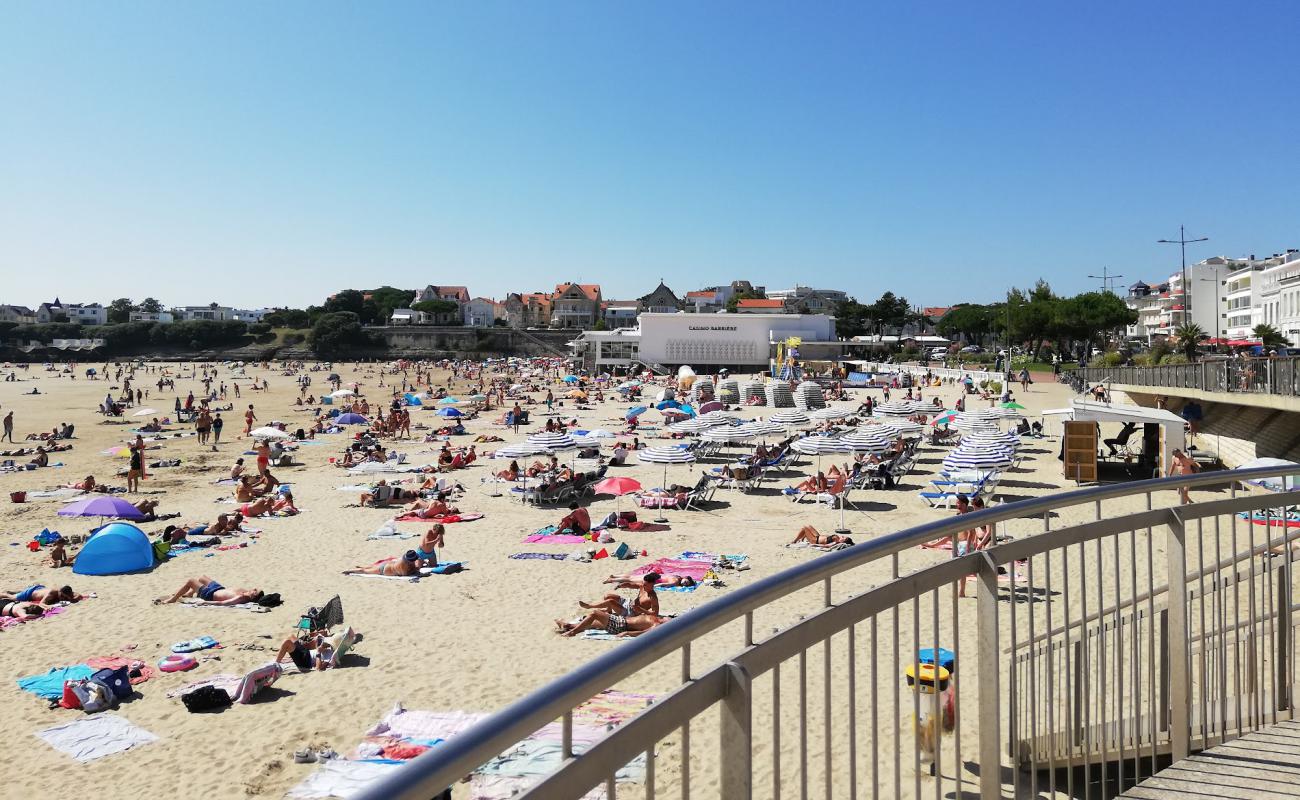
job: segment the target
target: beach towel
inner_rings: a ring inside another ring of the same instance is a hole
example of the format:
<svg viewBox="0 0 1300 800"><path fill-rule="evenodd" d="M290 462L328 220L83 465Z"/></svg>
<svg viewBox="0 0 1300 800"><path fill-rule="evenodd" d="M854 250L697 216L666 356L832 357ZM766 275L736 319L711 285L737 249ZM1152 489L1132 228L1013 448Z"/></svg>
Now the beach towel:
<svg viewBox="0 0 1300 800"><path fill-rule="evenodd" d="M17 680L19 688L43 698L50 699L58 699L63 695L64 682L87 679L97 670L86 664L75 664L75 665L51 668L48 672L42 674L23 677Z"/></svg>
<svg viewBox="0 0 1300 800"><path fill-rule="evenodd" d="M553 553L526 552L522 552L508 555L509 559L523 560L565 560L569 557L565 554Z"/></svg>
<svg viewBox="0 0 1300 800"><path fill-rule="evenodd" d="M354 761L333 759L325 762L302 781L287 792L284 797L293 800L322 800L326 798L352 798L372 784L383 779L401 766L401 762Z"/></svg>
<svg viewBox="0 0 1300 800"><path fill-rule="evenodd" d="M262 613L269 612L271 609L252 602L233 605L222 605L215 603L210 603L194 598L184 598L180 602L184 607L193 608L222 609L242 610L257 613Z"/></svg>
<svg viewBox="0 0 1300 800"><path fill-rule="evenodd" d="M45 619L62 614L67 610L62 606L53 606L45 609L41 615L36 617L23 617L19 618L9 617L0 617L0 631L32 621Z"/></svg>
<svg viewBox="0 0 1300 800"><path fill-rule="evenodd" d="M569 544L588 543L591 541L584 537L571 534L548 534L537 533L524 537L523 543Z"/></svg>
<svg viewBox="0 0 1300 800"><path fill-rule="evenodd" d="M396 517L394 521L401 522L411 521L449 524L460 522L470 522L483 518L484 514L471 512L431 517L422 517L417 514L406 514Z"/></svg>
<svg viewBox="0 0 1300 800"><path fill-rule="evenodd" d="M66 754L81 763L85 763L157 740L157 736L114 714L98 714L39 731L35 735L60 752Z"/></svg>
<svg viewBox="0 0 1300 800"><path fill-rule="evenodd" d="M405 576L393 576L358 573L349 573L349 577L355 577L375 579L381 579L406 582L414 583L419 581L421 575Z"/></svg>
<svg viewBox="0 0 1300 800"><path fill-rule="evenodd" d="M127 667L130 674L129 681L131 685L137 685L146 682L157 675L156 669L140 659L134 659L118 656L90 657L84 661L86 665L96 670L105 669L118 669L122 667Z"/></svg>
<svg viewBox="0 0 1300 800"><path fill-rule="evenodd" d="M415 538L416 534L402 532L397 530L384 528L373 532L367 536L367 540L396 539L400 539Z"/></svg>
<svg viewBox="0 0 1300 800"><path fill-rule="evenodd" d="M638 576L653 572L663 575L680 575L690 577L698 582L703 579L704 575L711 569L711 561L692 559L670 558L661 558L650 563L643 565L632 571L631 576Z"/></svg>
<svg viewBox="0 0 1300 800"><path fill-rule="evenodd" d="M365 737L382 737L407 740L416 739L421 740L448 739L472 727L485 718L486 714L458 711L445 711L407 710L398 703L375 725L365 733Z"/></svg>

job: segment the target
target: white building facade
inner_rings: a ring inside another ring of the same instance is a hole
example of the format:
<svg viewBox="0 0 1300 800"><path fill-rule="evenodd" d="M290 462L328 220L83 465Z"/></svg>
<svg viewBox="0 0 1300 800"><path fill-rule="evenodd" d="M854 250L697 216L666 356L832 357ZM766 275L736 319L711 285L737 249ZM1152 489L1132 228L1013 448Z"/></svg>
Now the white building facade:
<svg viewBox="0 0 1300 800"><path fill-rule="evenodd" d="M1290 250L1281 255L1279 263L1260 271L1254 280L1258 284L1259 306L1256 314L1257 324L1268 324L1279 330L1292 347L1300 347L1300 250Z"/></svg>

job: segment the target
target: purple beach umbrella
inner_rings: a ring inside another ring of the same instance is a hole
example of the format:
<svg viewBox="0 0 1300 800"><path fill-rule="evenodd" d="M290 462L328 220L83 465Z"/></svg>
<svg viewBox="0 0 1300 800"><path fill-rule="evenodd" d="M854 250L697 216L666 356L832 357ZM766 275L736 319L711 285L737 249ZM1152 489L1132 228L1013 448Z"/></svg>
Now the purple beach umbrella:
<svg viewBox="0 0 1300 800"><path fill-rule="evenodd" d="M142 520L145 516L129 502L118 497L103 495L77 501L61 509L56 513L60 516L71 517L111 517L132 520Z"/></svg>

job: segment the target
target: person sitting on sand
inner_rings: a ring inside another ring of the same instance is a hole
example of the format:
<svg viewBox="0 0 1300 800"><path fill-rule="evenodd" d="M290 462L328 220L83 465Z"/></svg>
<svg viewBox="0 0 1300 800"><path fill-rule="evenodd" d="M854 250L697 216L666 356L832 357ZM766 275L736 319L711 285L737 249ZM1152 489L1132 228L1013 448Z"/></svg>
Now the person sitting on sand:
<svg viewBox="0 0 1300 800"><path fill-rule="evenodd" d="M578 605L584 609L591 610L599 609L626 616L634 616L640 614L648 614L659 615L659 599L655 589L660 577L657 573L649 572L637 578L616 582L615 589L635 589L639 592L635 599L624 598L615 593L606 594L602 600L591 604L579 601Z"/></svg>
<svg viewBox="0 0 1300 800"><path fill-rule="evenodd" d="M344 575L360 574L367 575L376 575L390 577L409 577L418 574L420 563L420 555L414 550L409 550L400 558L391 558L377 564L365 567L359 566L355 568L342 571Z"/></svg>
<svg viewBox="0 0 1300 800"><path fill-rule="evenodd" d="M71 603L80 601L84 597L74 591L71 587L66 585L56 589L48 588L40 584L35 584L17 592L0 592L0 601L7 602L33 602L51 606L61 603Z"/></svg>
<svg viewBox="0 0 1300 800"><path fill-rule="evenodd" d="M276 663L283 663L286 658L292 660L300 672L322 671L331 666L335 666L335 650L330 640L319 632L303 638L291 636L284 640L277 654ZM340 644L340 648L349 647L358 639L349 637L350 629L342 635L346 638Z"/></svg>
<svg viewBox="0 0 1300 800"><path fill-rule="evenodd" d="M73 565L76 557L69 557L66 551L67 541L60 537L52 546L49 557L44 562L46 565L54 568L69 567Z"/></svg>
<svg viewBox="0 0 1300 800"><path fill-rule="evenodd" d="M231 468L229 478L232 480L239 480L244 473L245 467L244 459L239 457Z"/></svg>
<svg viewBox="0 0 1300 800"><path fill-rule="evenodd" d="M592 629L601 629L608 633L618 637L634 637L668 621L668 618L650 614L631 616L625 616L600 610L594 610L578 623L572 623L561 620L554 621L560 633L567 637L573 637L584 631Z"/></svg>
<svg viewBox="0 0 1300 800"><path fill-rule="evenodd" d="M579 506L578 502L570 502L569 507L569 513L556 524L557 533L570 533L578 535L588 535L591 531L591 520L588 510Z"/></svg>
<svg viewBox="0 0 1300 800"><path fill-rule="evenodd" d="M144 521L151 521L156 519L156 510L159 504L159 500L148 499L136 502L134 506L144 517Z"/></svg>
<svg viewBox="0 0 1300 800"><path fill-rule="evenodd" d="M514 482L519 479L520 468L517 460L512 460L508 468L497 472L494 476L499 479L507 481Z"/></svg>
<svg viewBox="0 0 1300 800"><path fill-rule="evenodd" d="M835 534L829 535L822 535L813 526L803 526L791 544L805 542L809 544L821 546L837 544L854 545L853 541L850 537Z"/></svg>
<svg viewBox="0 0 1300 800"><path fill-rule="evenodd" d="M299 512L294 503L294 499L291 491L287 487L282 486L278 498L272 503L271 513L286 516L299 514Z"/></svg>
<svg viewBox="0 0 1300 800"><path fill-rule="evenodd" d="M526 473L528 477L536 477L548 471L548 467L540 461L535 461L527 468Z"/></svg>
<svg viewBox="0 0 1300 800"><path fill-rule="evenodd" d="M253 482L251 476L244 475L239 478L235 488L234 496L237 501L242 502L250 502L263 493L258 491Z"/></svg>
<svg viewBox="0 0 1300 800"><path fill-rule="evenodd" d="M256 588L226 588L208 576L198 576L187 580L170 598L165 599L161 598L155 599L154 604L169 604L179 602L182 598L195 597L204 603L226 606L258 601L264 596L264 592Z"/></svg>
<svg viewBox="0 0 1300 800"><path fill-rule="evenodd" d="M216 521L207 528L206 533L213 535L230 535L242 532L241 527L243 519L242 515L238 511L232 515L223 514L219 514Z"/></svg>

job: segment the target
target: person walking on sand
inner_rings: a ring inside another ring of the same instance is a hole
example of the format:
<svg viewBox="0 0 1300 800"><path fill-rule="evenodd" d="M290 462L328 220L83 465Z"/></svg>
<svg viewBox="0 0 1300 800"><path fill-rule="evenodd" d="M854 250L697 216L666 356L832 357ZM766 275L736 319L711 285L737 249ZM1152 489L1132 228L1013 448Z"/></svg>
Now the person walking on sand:
<svg viewBox="0 0 1300 800"><path fill-rule="evenodd" d="M14 414L12 410L5 415L3 422L3 434L0 438L0 442L7 438L13 444L13 432L14 422L13 418Z"/></svg>
<svg viewBox="0 0 1300 800"><path fill-rule="evenodd" d="M1198 466L1193 459L1180 449L1175 449L1172 454L1168 472L1169 476L1190 476L1198 470ZM1190 504L1189 489L1184 486L1179 488L1180 504Z"/></svg>
<svg viewBox="0 0 1300 800"><path fill-rule="evenodd" d="M215 451L215 445L219 443L224 422L219 411L214 417L211 424L212 432L212 441Z"/></svg>
<svg viewBox="0 0 1300 800"><path fill-rule="evenodd" d="M253 424L257 419L254 410L253 404L249 404L247 411L245 413L246 426L243 435L247 436L251 434Z"/></svg>

